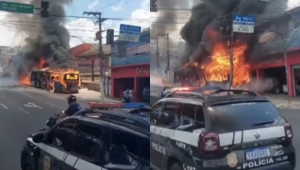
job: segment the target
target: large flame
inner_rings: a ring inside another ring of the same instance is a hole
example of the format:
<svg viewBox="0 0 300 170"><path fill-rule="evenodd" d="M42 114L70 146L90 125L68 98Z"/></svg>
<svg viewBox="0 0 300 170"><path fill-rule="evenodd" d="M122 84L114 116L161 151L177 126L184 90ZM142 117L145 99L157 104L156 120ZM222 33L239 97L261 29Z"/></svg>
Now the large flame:
<svg viewBox="0 0 300 170"><path fill-rule="evenodd" d="M221 43L218 43L214 45L212 53L211 60L207 65L204 65L204 72L208 81L212 81L221 82L228 81L230 70L230 55L228 50L225 45ZM244 54L246 49L248 48L246 44L241 44L241 42L238 43L242 45L234 47L233 51L234 63L233 86L237 87L243 85L241 84L248 83L250 80L250 65L245 62L245 58Z"/></svg>
<svg viewBox="0 0 300 170"><path fill-rule="evenodd" d="M66 87L67 85L65 81L64 80L64 76L67 74L75 74L79 76L79 71L78 71L74 69L53 69L49 68L49 65L42 57L41 60L35 64L33 69L43 70L48 71L52 74L51 75L50 79L54 81L52 82L58 82L62 84L62 85ZM23 85L31 85L30 81L30 77L31 73L30 73L26 76L24 76L20 78L20 83ZM78 80L79 80L79 84L78 85L80 88L81 84L80 79L79 79L73 82L78 83ZM51 86L53 87L53 83Z"/></svg>

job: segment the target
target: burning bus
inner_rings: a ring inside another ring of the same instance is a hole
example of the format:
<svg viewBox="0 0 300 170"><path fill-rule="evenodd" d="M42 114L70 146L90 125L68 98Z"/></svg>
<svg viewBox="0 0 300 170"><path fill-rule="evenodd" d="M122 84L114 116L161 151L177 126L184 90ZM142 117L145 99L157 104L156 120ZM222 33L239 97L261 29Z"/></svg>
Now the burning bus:
<svg viewBox="0 0 300 170"><path fill-rule="evenodd" d="M44 69L38 70L40 69L35 69L31 71L30 80L30 86L34 87L48 90L55 93L78 93L78 91L80 87L80 75L78 71L70 70L56 70Z"/></svg>
<svg viewBox="0 0 300 170"><path fill-rule="evenodd" d="M78 91L80 87L80 75L78 71L74 71L66 70L68 71L43 69L44 70L42 70L35 69L31 71L30 80L30 86L34 87L48 90L54 93L78 93Z"/></svg>

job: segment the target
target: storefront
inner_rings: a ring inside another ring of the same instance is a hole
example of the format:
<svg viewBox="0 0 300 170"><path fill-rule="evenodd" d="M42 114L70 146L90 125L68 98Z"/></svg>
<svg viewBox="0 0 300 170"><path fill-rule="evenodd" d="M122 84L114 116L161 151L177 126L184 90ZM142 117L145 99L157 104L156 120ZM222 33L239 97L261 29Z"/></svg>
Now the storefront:
<svg viewBox="0 0 300 170"><path fill-rule="evenodd" d="M117 98L121 97L122 92L123 92L128 89L133 90L134 90L135 94L135 97L136 101L141 101L141 97L143 89L146 88L150 88L150 64L148 63L146 64L141 64L131 65L112 67L111 70L112 90L112 97L116 97Z"/></svg>
<svg viewBox="0 0 300 170"><path fill-rule="evenodd" d="M256 72L256 77L262 79L264 79L266 74L266 70L269 69L277 70L281 69L282 71L280 72L284 72L285 80L285 86L287 83L288 91L288 95L292 97L294 97L300 94L300 55L298 51L292 51L288 53L287 62L287 75L285 71L285 68L284 57L280 56L270 59L262 61L259 63L252 66L252 71ZM275 73L277 77L279 77L278 73Z"/></svg>

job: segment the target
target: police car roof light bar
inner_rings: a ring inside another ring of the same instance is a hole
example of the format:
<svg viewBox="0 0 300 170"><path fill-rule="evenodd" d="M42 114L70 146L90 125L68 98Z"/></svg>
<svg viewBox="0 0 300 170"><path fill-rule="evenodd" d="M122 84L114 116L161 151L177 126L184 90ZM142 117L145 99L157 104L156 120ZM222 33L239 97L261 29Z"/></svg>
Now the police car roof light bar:
<svg viewBox="0 0 300 170"><path fill-rule="evenodd" d="M89 104L88 102L89 107L93 109L102 109L115 108L132 109L141 108L145 108L146 106L146 104L142 103L102 103L90 102Z"/></svg>

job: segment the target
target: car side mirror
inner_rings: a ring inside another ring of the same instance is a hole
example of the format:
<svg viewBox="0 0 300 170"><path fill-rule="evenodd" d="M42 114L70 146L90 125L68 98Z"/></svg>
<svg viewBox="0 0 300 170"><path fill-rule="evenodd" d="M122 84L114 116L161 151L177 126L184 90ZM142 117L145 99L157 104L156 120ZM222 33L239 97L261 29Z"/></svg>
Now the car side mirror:
<svg viewBox="0 0 300 170"><path fill-rule="evenodd" d="M36 143L41 143L43 141L44 137L44 133L36 133L38 134L34 134L32 137L33 142Z"/></svg>

